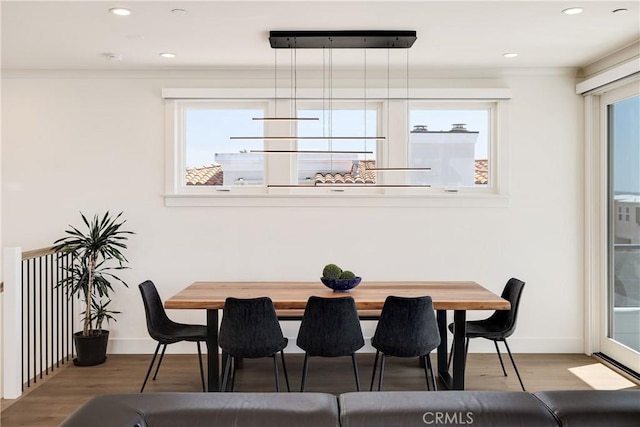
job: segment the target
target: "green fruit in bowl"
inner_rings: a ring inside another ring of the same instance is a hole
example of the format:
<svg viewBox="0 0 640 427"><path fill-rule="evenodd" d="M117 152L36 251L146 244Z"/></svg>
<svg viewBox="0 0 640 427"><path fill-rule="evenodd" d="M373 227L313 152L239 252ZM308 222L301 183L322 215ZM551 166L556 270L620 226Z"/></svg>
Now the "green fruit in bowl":
<svg viewBox="0 0 640 427"><path fill-rule="evenodd" d="M322 274L324 278L325 277L331 279L336 279L340 278L342 273L343 273L342 269L338 266L334 264L329 264L324 267Z"/></svg>
<svg viewBox="0 0 640 427"><path fill-rule="evenodd" d="M339 278L342 279L355 279L356 277L356 276L353 272L346 270L342 272Z"/></svg>

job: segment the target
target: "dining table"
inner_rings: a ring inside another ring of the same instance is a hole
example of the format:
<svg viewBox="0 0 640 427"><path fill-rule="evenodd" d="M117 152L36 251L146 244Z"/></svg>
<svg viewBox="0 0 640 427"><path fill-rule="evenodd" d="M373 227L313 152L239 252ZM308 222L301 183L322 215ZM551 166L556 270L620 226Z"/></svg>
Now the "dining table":
<svg viewBox="0 0 640 427"><path fill-rule="evenodd" d="M192 309L206 310L207 336L207 361L208 391L220 391L220 366L218 342L219 320L219 311L224 308L225 301L228 297L241 298L269 297L273 302L274 308L280 312L288 310L297 311L304 310L310 296L330 298L353 297L358 311L381 310L388 296L410 297L431 296L436 314L441 341L437 349L437 368L439 377L446 388L456 390L464 390L466 355L465 345L466 327L466 315L468 310L510 310L510 303L474 281L362 281L358 286L347 292L335 292L319 282L283 282L279 281L259 282L227 282L199 281L193 283L165 301L164 305L166 309ZM447 311L453 311L454 332L453 337L453 361L451 370L448 365L447 318Z"/></svg>

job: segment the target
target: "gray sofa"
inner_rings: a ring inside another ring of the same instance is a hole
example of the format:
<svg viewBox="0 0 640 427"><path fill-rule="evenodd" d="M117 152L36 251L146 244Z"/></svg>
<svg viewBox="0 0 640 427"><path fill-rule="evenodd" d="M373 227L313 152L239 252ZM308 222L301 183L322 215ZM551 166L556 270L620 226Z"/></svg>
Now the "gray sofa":
<svg viewBox="0 0 640 427"><path fill-rule="evenodd" d="M338 396L322 393L162 393L105 395L93 398L73 413L62 423L61 427L197 427L223 426L244 427L254 426L271 427L295 426L314 427L374 427L446 425L500 426L566 426L595 427L610 426L623 427L640 425L640 391L553 391L534 393L516 392L460 391L440 391L436 392L369 392L347 393Z"/></svg>

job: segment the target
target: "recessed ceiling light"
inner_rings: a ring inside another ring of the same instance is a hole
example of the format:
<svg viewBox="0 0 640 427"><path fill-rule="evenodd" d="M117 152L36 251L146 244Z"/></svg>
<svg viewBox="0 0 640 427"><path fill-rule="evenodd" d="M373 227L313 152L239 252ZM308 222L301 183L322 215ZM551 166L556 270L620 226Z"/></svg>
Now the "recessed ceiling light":
<svg viewBox="0 0 640 427"><path fill-rule="evenodd" d="M584 9L581 7L572 7L570 8L569 8L562 10L562 13L568 15L573 15L582 13Z"/></svg>
<svg viewBox="0 0 640 427"><path fill-rule="evenodd" d="M131 15L132 11L128 9L124 8L113 8L109 9L109 11L110 13L121 16L126 16Z"/></svg>
<svg viewBox="0 0 640 427"><path fill-rule="evenodd" d="M164 58L175 58L176 56L176 54L167 52L162 52L164 53L160 53L159 55Z"/></svg>
<svg viewBox="0 0 640 427"><path fill-rule="evenodd" d="M173 14L182 15L187 13L187 10L177 8L179 9L172 9L171 11Z"/></svg>
<svg viewBox="0 0 640 427"><path fill-rule="evenodd" d="M108 61L122 61L123 57L121 54L115 53L105 53L104 55Z"/></svg>
<svg viewBox="0 0 640 427"><path fill-rule="evenodd" d="M506 52L508 53L504 53L502 56L506 58L514 58L518 56L518 53Z"/></svg>
<svg viewBox="0 0 640 427"><path fill-rule="evenodd" d="M612 11L612 13L617 14L623 14L629 11L625 8L620 8Z"/></svg>

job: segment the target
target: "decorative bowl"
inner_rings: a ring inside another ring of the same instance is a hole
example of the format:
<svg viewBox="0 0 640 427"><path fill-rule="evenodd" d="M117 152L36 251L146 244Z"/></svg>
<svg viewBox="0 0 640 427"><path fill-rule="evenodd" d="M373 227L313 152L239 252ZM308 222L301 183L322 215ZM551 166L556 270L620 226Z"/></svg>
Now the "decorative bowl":
<svg viewBox="0 0 640 427"><path fill-rule="evenodd" d="M333 290L335 292L347 292L352 289L356 287L361 281L361 277L357 277L353 279L330 279L325 277L321 277L321 282L326 286Z"/></svg>

